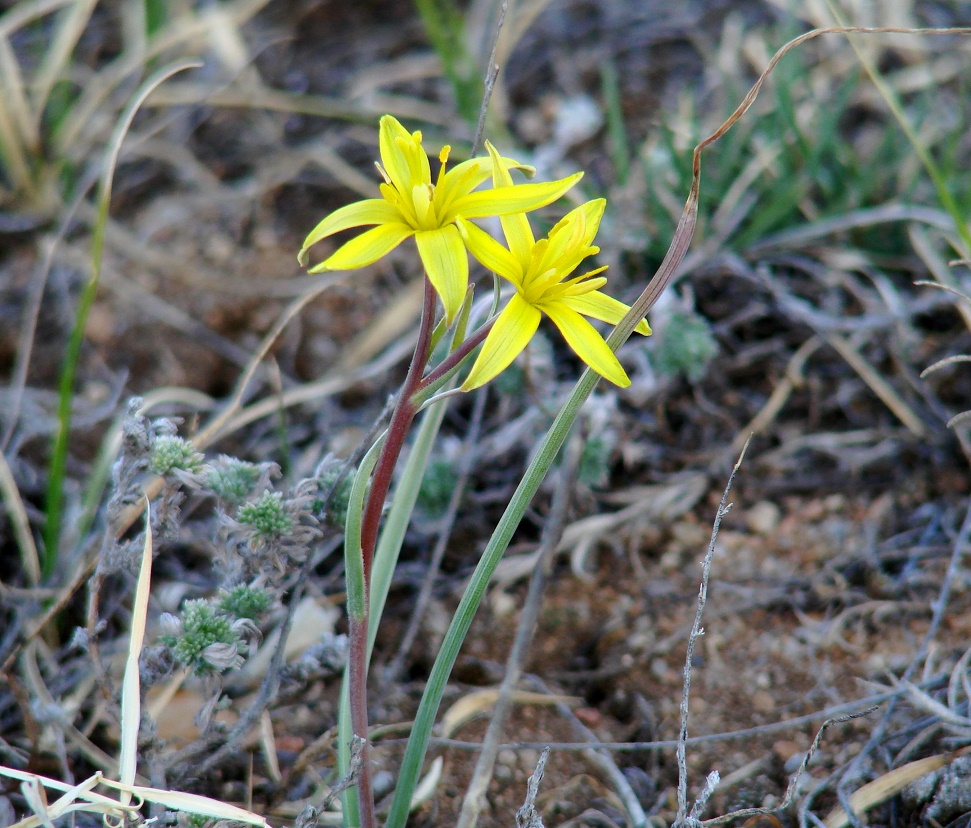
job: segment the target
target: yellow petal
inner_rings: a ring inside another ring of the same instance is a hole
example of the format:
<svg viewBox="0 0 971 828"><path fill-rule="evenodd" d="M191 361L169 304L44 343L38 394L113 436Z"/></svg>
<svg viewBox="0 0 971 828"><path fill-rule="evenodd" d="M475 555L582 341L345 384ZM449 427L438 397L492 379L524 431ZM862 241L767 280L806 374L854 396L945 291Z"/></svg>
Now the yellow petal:
<svg viewBox="0 0 971 828"><path fill-rule="evenodd" d="M580 172L566 178L552 182L519 184L471 193L455 200L449 207L450 218L442 218L446 222L459 215L468 218L480 218L488 216L500 216L518 212L525 212L537 209L551 203L560 197L582 178L583 173Z"/></svg>
<svg viewBox="0 0 971 828"><path fill-rule="evenodd" d="M436 207L439 215L445 215L456 200L468 194L494 174L494 159L478 157L460 163L446 172L440 186L436 190ZM525 172L531 178L536 169L510 158L498 157L498 161L505 170L518 169Z"/></svg>
<svg viewBox="0 0 971 828"><path fill-rule="evenodd" d="M626 304L598 291L594 291L583 295L575 296L568 296L562 299L566 305L584 315L612 325L617 325L630 309ZM651 330L646 319L640 321L634 331L646 336L651 334Z"/></svg>
<svg viewBox="0 0 971 828"><path fill-rule="evenodd" d="M492 329L486 338L481 350L468 376L462 386L462 390L469 391L482 386L503 371L521 353L537 330L542 314L533 306L528 303L517 293L499 315Z"/></svg>
<svg viewBox="0 0 971 828"><path fill-rule="evenodd" d="M383 224L365 232L347 242L322 263L311 269L309 273L317 273L327 271L357 269L373 263L391 251L415 232L410 226L398 222L389 224Z"/></svg>
<svg viewBox="0 0 971 828"><path fill-rule="evenodd" d="M504 216L500 219L506 241L512 253L525 267L529 260L530 254L535 240L528 221L524 213L519 212ZM503 160L490 143L486 142L493 166L493 179L495 187L512 186L513 182L510 174L503 164Z"/></svg>
<svg viewBox="0 0 971 828"><path fill-rule="evenodd" d="M513 186L514 183L509 171L501 162L501 158L498 152L490 142L486 141L485 145L490 157L492 171L493 181L495 187Z"/></svg>
<svg viewBox="0 0 971 828"><path fill-rule="evenodd" d="M509 251L487 233L472 223L460 218L457 223L468 249L476 259L486 268L507 279L519 288L522 282L523 267Z"/></svg>
<svg viewBox="0 0 971 828"><path fill-rule="evenodd" d="M468 283L468 260L465 246L457 228L453 224L439 229L418 232L415 237L419 253L429 279L441 298L445 310L447 323L451 324L463 303Z"/></svg>
<svg viewBox="0 0 971 828"><path fill-rule="evenodd" d="M597 234L604 212L606 204L606 200L602 198L589 201L577 208L584 213L586 234L584 240L584 245L590 245Z"/></svg>
<svg viewBox="0 0 971 828"><path fill-rule="evenodd" d="M317 242L333 234L353 227L401 222L403 217L396 208L383 199L367 199L344 206L332 213L320 222L310 233L305 240L298 256L301 265L306 265L308 249Z"/></svg>
<svg viewBox="0 0 971 828"><path fill-rule="evenodd" d="M569 307L563 302L551 302L543 305L543 309L558 328L569 345L580 358L596 372L616 385L627 388L631 382L621 365L600 334L576 311Z"/></svg>
<svg viewBox="0 0 971 828"><path fill-rule="evenodd" d="M596 199L570 211L549 233L550 245L543 263L543 269L555 267L563 274L572 272L584 258L599 251L590 244L597 231L606 202L602 199Z"/></svg>
<svg viewBox="0 0 971 828"><path fill-rule="evenodd" d="M395 188L402 193L410 193L412 185L419 182L412 181L407 156L397 141L402 140L409 142L413 140L411 135L392 115L385 115L380 119L379 134L379 149L383 167Z"/></svg>

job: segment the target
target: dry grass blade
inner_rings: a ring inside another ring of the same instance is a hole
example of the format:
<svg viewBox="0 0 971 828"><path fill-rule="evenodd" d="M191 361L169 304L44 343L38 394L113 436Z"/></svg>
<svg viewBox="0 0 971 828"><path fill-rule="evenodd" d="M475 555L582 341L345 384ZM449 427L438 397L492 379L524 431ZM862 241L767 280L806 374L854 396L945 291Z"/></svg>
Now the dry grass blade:
<svg viewBox="0 0 971 828"><path fill-rule="evenodd" d="M37 126L32 118L22 71L7 37L0 33L0 89L3 93L3 101L17 128L24 147L33 152L37 152L41 144Z"/></svg>
<svg viewBox="0 0 971 828"><path fill-rule="evenodd" d="M31 586L37 586L41 580L40 557L31 532L28 515L12 472L4 454L0 451L0 496L6 506L8 516L12 523L15 536L20 553L23 569Z"/></svg>
<svg viewBox="0 0 971 828"><path fill-rule="evenodd" d="M500 697L500 691L497 687L469 693L453 704L442 717L441 728L443 736L451 737L466 724L476 718L491 713ZM581 704L583 700L576 697L552 695L527 691L515 691L510 694L510 701L516 704L531 705L554 705L564 703L573 706Z"/></svg>
<svg viewBox="0 0 971 828"><path fill-rule="evenodd" d="M758 435L772 423L781 411L795 390L801 388L804 384L803 370L806 362L812 354L822 346L822 340L817 336L813 336L799 347L789 360L783 377L774 388L768 399L753 419L739 431L731 445L731 453L738 454L753 435Z"/></svg>
<svg viewBox="0 0 971 828"><path fill-rule="evenodd" d="M925 378L932 373L946 367L954 364L971 362L971 355L956 355L944 358L932 364L923 370L920 374L921 379Z"/></svg>
<svg viewBox="0 0 971 828"><path fill-rule="evenodd" d="M62 14L62 18L51 43L44 52L44 57L32 84L32 88L34 120L33 129L35 133L39 133L41 120L52 88L62 74L76 45L80 39L98 0L74 0Z"/></svg>
<svg viewBox="0 0 971 828"><path fill-rule="evenodd" d="M971 747L966 747L954 752L936 755L912 762L890 771L858 789L850 798L851 807L857 812L864 812L885 801L912 783L935 771L945 767L958 758L971 752ZM837 807L826 817L825 828L843 828L850 824L850 818L842 807Z"/></svg>
<svg viewBox="0 0 971 828"><path fill-rule="evenodd" d="M78 102L66 116L63 125L55 136L55 152L59 155L72 156L85 151L90 136L92 120L112 93L127 79L140 73L148 62L161 58L168 50L183 46L198 38L206 38L213 23L203 15L186 13L176 19L152 39L145 50L130 54L125 51L85 86ZM223 7L223 13L230 15L237 25L248 21L267 4L269 0L241 0Z"/></svg>
<svg viewBox="0 0 971 828"><path fill-rule="evenodd" d="M0 17L0 36L7 37L25 25L75 1L73 0L26 0L26 2L15 3L12 8Z"/></svg>
<svg viewBox="0 0 971 828"><path fill-rule="evenodd" d="M135 780L138 752L138 737L141 720L141 697L139 667L139 660L144 640L151 583L153 548L151 526L151 505L145 501L145 539L133 605L128 650L121 695L121 738L118 775L121 784L132 785ZM121 802L126 805L132 800L130 792L122 790Z"/></svg>
<svg viewBox="0 0 971 828"><path fill-rule="evenodd" d="M926 430L920 419L895 390L846 338L834 333L825 333L825 339L859 375L886 406L916 437L926 436Z"/></svg>
<svg viewBox="0 0 971 828"><path fill-rule="evenodd" d="M952 293L962 298L964 302L956 303L956 307L969 331L971 331L971 300L960 288L948 264L933 246L926 232L913 224L909 229L908 236L914 250L920 257L937 282L931 282L922 280L914 283L921 286L934 286Z"/></svg>
<svg viewBox="0 0 971 828"><path fill-rule="evenodd" d="M0 775L21 781L21 789L35 814L16 823L9 828L34 828L39 825L49 825L51 817L55 816L54 809L58 810L57 816L81 810L104 814L125 812L134 813L134 807L123 808L117 801L101 794L94 793L91 789L102 782L101 772L97 772L79 785L72 786L40 775L0 766ZM63 792L65 796L58 799L54 805L47 805L45 788Z"/></svg>
<svg viewBox="0 0 971 828"><path fill-rule="evenodd" d="M0 156L11 178L14 189L36 196L24 144L24 126L23 113L16 112L15 108L22 95L18 90L22 90L23 84L19 68L13 55L6 36L0 34Z"/></svg>
<svg viewBox="0 0 971 828"><path fill-rule="evenodd" d="M444 761L442 757L437 757L431 764L427 773L415 788L409 807L412 812L430 799L434 793L442 774L444 765Z"/></svg>
<svg viewBox="0 0 971 828"><path fill-rule="evenodd" d="M268 828L272 828L265 818L246 809L196 794L168 791L146 786L128 785L103 777L99 771L80 784L72 786L41 775L0 766L0 775L21 781L23 792L36 814L20 821L9 828L35 828L40 825L53 826L51 820L66 814L79 811L104 814L107 825L109 817L124 823L126 815L134 816L145 801L156 803L175 811L180 811L220 820L229 820ZM104 786L121 792L129 798L137 798L138 804L130 805L92 791L96 786ZM44 789L60 791L66 794L52 804L47 804Z"/></svg>
<svg viewBox="0 0 971 828"><path fill-rule="evenodd" d="M155 107L170 107L204 103L208 105L226 108L257 109L327 118L358 120L369 123L377 113L385 111L372 106L365 108L361 105L349 103L345 99L295 93L269 88L214 89L209 84L184 82L167 88L152 98L151 105ZM447 120L442 111L435 109L431 113L438 115L430 121L444 124Z"/></svg>

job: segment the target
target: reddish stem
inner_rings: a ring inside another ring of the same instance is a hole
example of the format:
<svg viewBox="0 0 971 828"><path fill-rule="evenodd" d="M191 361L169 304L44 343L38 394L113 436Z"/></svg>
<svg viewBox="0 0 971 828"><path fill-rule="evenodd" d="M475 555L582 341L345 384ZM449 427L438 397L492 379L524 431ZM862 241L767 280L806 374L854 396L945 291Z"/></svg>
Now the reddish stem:
<svg viewBox="0 0 971 828"><path fill-rule="evenodd" d="M424 301L418 340L409 370L390 420L384 446L377 461L372 477L371 486L362 515L362 533L361 538L365 586L369 588L371 570L383 506L389 490L394 470L417 410L411 398L422 386L422 375L429 359L429 353L434 320L435 292L426 275L424 289Z"/></svg>
<svg viewBox="0 0 971 828"><path fill-rule="evenodd" d="M487 322L454 350L433 370L420 382L418 390L424 390L440 379L453 369L476 347L483 342L495 323L495 317Z"/></svg>
<svg viewBox="0 0 971 828"><path fill-rule="evenodd" d="M362 828L375 828L376 822L373 787L370 766L370 746L367 739L368 723L366 691L367 663L368 615L366 614L361 618L349 617L349 692L351 724L353 733L363 739L360 756L361 763L357 780L359 816Z"/></svg>
<svg viewBox="0 0 971 828"><path fill-rule="evenodd" d="M412 398L421 386L421 379L429 358L435 308L435 292L426 275L424 286L424 299L418 339L412 361L390 420L384 444L372 475L371 485L362 514L361 541L365 596L363 616L349 618L349 636L350 642L348 672L349 703L352 729L354 735L364 740L361 756L361 766L357 781L359 810L361 828L376 828L373 789L369 757L367 699L368 634L369 620L368 607L372 566L383 506L389 490L393 473L417 409Z"/></svg>

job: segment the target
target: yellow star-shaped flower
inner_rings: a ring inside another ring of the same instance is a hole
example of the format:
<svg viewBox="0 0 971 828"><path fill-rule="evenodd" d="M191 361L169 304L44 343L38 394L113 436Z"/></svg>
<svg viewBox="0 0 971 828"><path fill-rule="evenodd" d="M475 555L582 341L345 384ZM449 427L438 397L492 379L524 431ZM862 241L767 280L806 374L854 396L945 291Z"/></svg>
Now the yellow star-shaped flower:
<svg viewBox="0 0 971 828"><path fill-rule="evenodd" d="M603 338L584 316L616 325L631 308L598 290L608 281L598 274L607 268L603 267L567 280L582 260L600 251L592 242L599 228L606 202L602 198L585 203L568 214L550 231L548 238L535 241L525 214L511 215L500 218L508 249L472 223L459 218L459 226L469 250L479 262L514 285L517 292L497 318L462 388L467 391L479 387L503 371L522 351L535 333L544 313L552 320L570 346L585 363L602 376L621 387L630 386L630 379ZM509 175L491 148L495 165L494 177L497 188L501 188ZM643 335L649 335L651 331L646 320L642 320L635 330Z"/></svg>
<svg viewBox="0 0 971 828"><path fill-rule="evenodd" d="M377 225L347 242L310 272L318 272L361 268L381 258L413 235L428 277L441 298L450 324L465 298L468 281L468 261L463 240L455 225L459 215L466 219L508 215L538 209L561 197L582 176L582 172L555 182L513 185L509 169L534 170L513 160L500 157L487 141L491 158L473 158L447 170L449 147L444 147L439 157L441 165L434 183L420 132L409 133L393 116L385 115L380 120L379 143L381 163L377 166L385 182L380 185L381 198L362 200L339 209L320 222L307 237L297 258L305 265L309 247L342 230L369 225ZM474 192L493 172L497 163L505 174L504 185Z"/></svg>

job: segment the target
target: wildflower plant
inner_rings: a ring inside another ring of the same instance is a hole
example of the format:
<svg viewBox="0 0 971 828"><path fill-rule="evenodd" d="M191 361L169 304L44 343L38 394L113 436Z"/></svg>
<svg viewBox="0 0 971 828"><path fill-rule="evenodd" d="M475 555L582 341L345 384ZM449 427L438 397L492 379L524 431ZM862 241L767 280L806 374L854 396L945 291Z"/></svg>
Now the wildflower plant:
<svg viewBox="0 0 971 828"><path fill-rule="evenodd" d="M554 425L556 446L541 455L540 466L532 467L509 509L523 511L575 419L581 403L601 376L623 388L631 383L613 351L634 330L645 336L651 332L643 315L600 290L607 284L603 266L574 276L581 264L599 251L594 242L605 207L603 198L589 201L571 211L537 242L526 214L554 202L581 180L582 172L550 183L514 183L512 170L532 174L532 168L504 156L486 141L487 156L472 158L448 169L450 147L442 148L434 177L419 132L410 132L388 114L381 119L379 133L381 197L347 205L323 219L308 235L297 258L305 265L311 248L342 230L371 226L330 254L310 272L363 268L413 237L426 274L424 299L415 353L386 430L363 459L350 490L345 529L345 564L349 626L349 657L341 740L343 774L350 771L350 741L360 739L364 747L357 779L357 798L345 797L345 824L376 825L367 748L367 668L375 627L390 580L383 550L387 536L404 534L393 503L379 547L379 528L397 461L418 411L429 404L438 411L460 373L467 371L458 391L474 391L502 374L537 333L543 315L551 320L573 351L590 369ZM476 325L469 282L469 255L516 289L500 312ZM402 826L430 730L430 721L415 726L388 824ZM468 604L435 667L441 679L446 677L484 587L473 584L466 594ZM254 527L270 520L267 496L236 518ZM630 326L609 344L587 318L615 325L630 318ZM433 717L443 688L433 678L419 714ZM498 216L505 243L496 240L474 221ZM508 541L502 533L520 519L522 511L493 536L500 555ZM401 486L411 500L404 512L405 524L418 496L418 486ZM450 331L449 347L435 365L431 363L446 332ZM415 445L421 443L433 413L429 411ZM441 302L443 320L438 321L436 296ZM486 562L486 570L499 560L494 554ZM375 577L375 554L383 561Z"/></svg>

